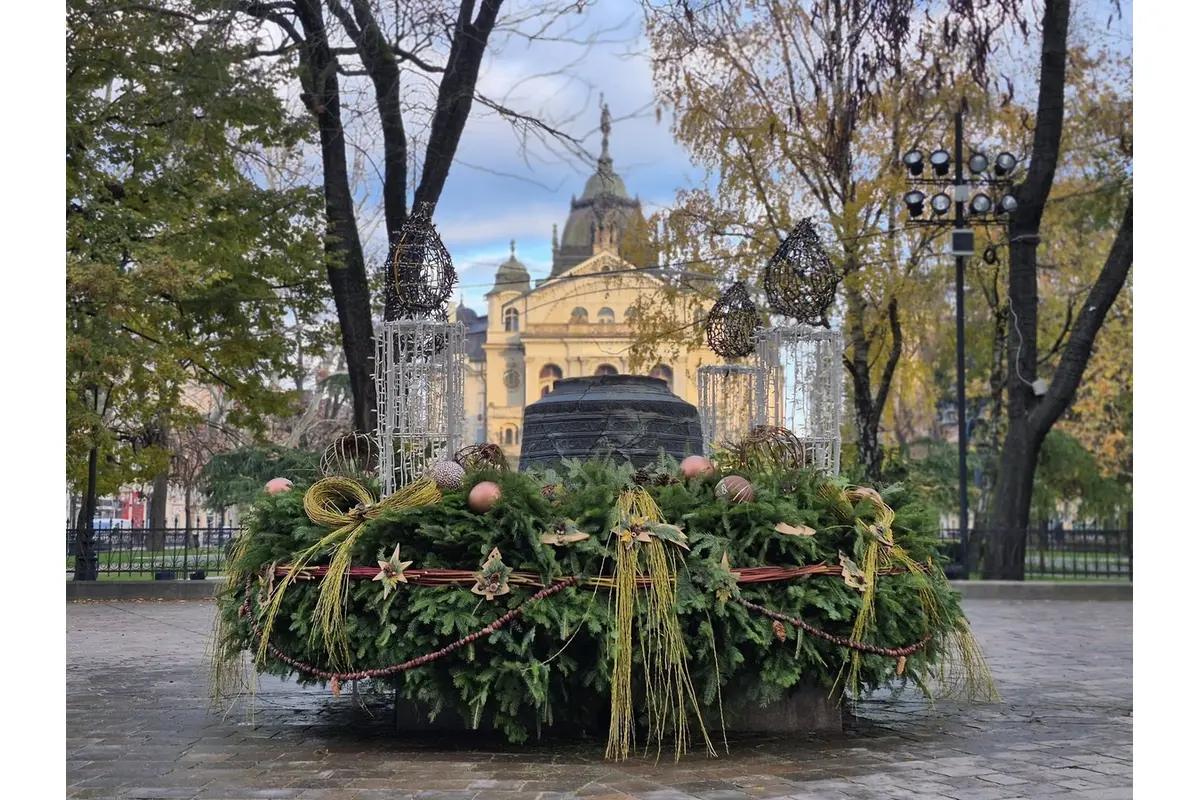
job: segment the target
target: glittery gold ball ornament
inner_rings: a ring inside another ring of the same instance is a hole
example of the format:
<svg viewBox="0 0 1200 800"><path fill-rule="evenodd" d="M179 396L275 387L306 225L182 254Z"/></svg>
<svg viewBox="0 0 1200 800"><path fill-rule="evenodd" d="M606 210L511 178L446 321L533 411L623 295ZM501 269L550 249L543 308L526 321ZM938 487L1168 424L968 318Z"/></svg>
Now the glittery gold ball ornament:
<svg viewBox="0 0 1200 800"><path fill-rule="evenodd" d="M432 465L429 471L429 475L433 479L439 490L446 492L458 491L462 489L466 473L463 467L452 461L439 461Z"/></svg>
<svg viewBox="0 0 1200 800"><path fill-rule="evenodd" d="M472 512L483 514L491 510L499 500L501 496L501 489L497 484L488 481L477 483L471 490L468 497L468 506Z"/></svg>
<svg viewBox="0 0 1200 800"><path fill-rule="evenodd" d="M723 498L734 504L749 502L754 499L755 491L751 483L745 478L735 475L730 475L720 480L715 487L715 497Z"/></svg>
<svg viewBox="0 0 1200 800"><path fill-rule="evenodd" d="M684 458L680 463L680 470L683 476L688 479L707 476L713 474L714 470L714 466L710 460L700 455L694 455Z"/></svg>
<svg viewBox="0 0 1200 800"><path fill-rule="evenodd" d="M265 489L270 494L277 494L291 489L293 484L289 479L278 477L270 480L266 485Z"/></svg>

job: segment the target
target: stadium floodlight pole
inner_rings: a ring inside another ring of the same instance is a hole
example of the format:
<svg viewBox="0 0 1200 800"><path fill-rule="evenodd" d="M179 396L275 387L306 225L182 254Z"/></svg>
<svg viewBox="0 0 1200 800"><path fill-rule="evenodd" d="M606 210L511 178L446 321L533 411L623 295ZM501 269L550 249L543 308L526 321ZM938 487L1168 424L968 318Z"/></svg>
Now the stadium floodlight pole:
<svg viewBox="0 0 1200 800"><path fill-rule="evenodd" d="M934 179L921 179L925 155L919 150L911 150L902 157L913 184L944 186L948 179L952 188L952 197L942 191L930 198L933 219L918 219L924 212L925 194L915 188L904 195L903 201L908 208L912 224L945 227L948 223L943 219L953 201L954 211L951 233L951 252L955 258L956 329L956 401L958 434L959 520L959 537L965 578L969 578L969 522L967 478L968 429L965 390L965 275L966 258L974 254L975 248L973 225L995 224L1017 207L1016 198L1007 191L995 205L989 195L981 193L970 199L971 187L979 185L1007 188L1012 184L1011 176L1017 165L1016 158L1006 151L999 154L994 162L993 177L987 177L989 160L982 152L974 152L965 160L963 149L963 111L961 105L954 119L953 156L940 148L929 155L929 162L935 173ZM948 177L952 161L954 174ZM964 176L964 165L971 174Z"/></svg>
<svg viewBox="0 0 1200 800"><path fill-rule="evenodd" d="M968 556L969 538L968 529L967 464L967 432L965 388L965 329L964 316L965 294L965 248L953 247L955 254L956 307L956 355L959 493L959 525L960 543L964 567L964 579L969 579L970 567ZM970 239L970 251L974 251L973 233L966 225L965 203L967 188L963 180L963 114L961 107L955 116L955 175L954 188L955 210L955 234L965 229Z"/></svg>

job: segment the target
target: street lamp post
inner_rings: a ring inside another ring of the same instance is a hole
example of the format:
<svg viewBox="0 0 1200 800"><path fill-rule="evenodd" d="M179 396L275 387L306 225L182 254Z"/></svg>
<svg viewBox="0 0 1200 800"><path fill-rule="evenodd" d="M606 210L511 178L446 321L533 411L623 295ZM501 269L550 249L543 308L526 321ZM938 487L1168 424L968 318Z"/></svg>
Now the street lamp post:
<svg viewBox="0 0 1200 800"><path fill-rule="evenodd" d="M949 179L953 194L953 199L942 190L929 199L934 219L919 219L924 212L925 193L914 188L903 197L910 213L910 224L943 227L952 224L950 252L955 256L957 409L959 493L959 534L965 579L969 577L968 545L967 454L968 443L965 389L964 284L966 258L974 254L975 247L973 226L995 224L1016 208L1016 197L1007 191L995 205L990 196L981 192L968 200L972 186L993 187L1006 191L1012 184L1011 175L1016 166L1016 158L1005 151L996 158L991 177L987 175L989 160L982 152L974 152L964 163L963 152L963 113L961 109L955 115L954 133L953 180L949 178L951 155L941 148L930 154L929 161L936 176L933 180L921 178L924 168L924 154L919 150L910 150L902 159L910 174L910 184L944 187ZM944 219L952 203L955 209L952 223ZM970 178L964 177L964 165L971 174Z"/></svg>

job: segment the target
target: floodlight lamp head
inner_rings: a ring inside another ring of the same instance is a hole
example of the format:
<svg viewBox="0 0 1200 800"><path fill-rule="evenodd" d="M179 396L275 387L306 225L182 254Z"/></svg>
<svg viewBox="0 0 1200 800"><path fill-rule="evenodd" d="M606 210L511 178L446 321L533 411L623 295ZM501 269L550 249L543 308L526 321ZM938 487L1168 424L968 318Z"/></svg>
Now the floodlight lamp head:
<svg viewBox="0 0 1200 800"><path fill-rule="evenodd" d="M1007 214L1015 212L1019 204L1015 196L1011 194L1005 194L999 202L998 213Z"/></svg>
<svg viewBox="0 0 1200 800"><path fill-rule="evenodd" d="M952 205L952 201L949 195L944 192L940 192L931 198L930 203L933 213L939 217L945 215L950 209Z"/></svg>
<svg viewBox="0 0 1200 800"><path fill-rule="evenodd" d="M1002 177L1011 173L1016 168L1016 158L1010 153L1006 151L997 156L995 164L995 173L997 177Z"/></svg>
<svg viewBox="0 0 1200 800"><path fill-rule="evenodd" d="M950 153L942 148L932 152L929 158L930 163L933 168L936 175L940 177L944 177L948 174L950 167Z"/></svg>
<svg viewBox="0 0 1200 800"><path fill-rule="evenodd" d="M972 174L980 174L986 171L988 167L988 159L984 154L977 152L972 154L968 160L968 168Z"/></svg>
<svg viewBox="0 0 1200 800"><path fill-rule="evenodd" d="M924 211L924 206L925 194L919 191L915 190L905 194L903 200L908 208L911 217L916 218L920 217Z"/></svg>
<svg viewBox="0 0 1200 800"><path fill-rule="evenodd" d="M919 150L915 149L907 152L903 158L903 162L908 169L911 176L916 177L920 176L923 171L923 153Z"/></svg>
<svg viewBox="0 0 1200 800"><path fill-rule="evenodd" d="M992 201L987 195L981 193L972 198L970 202L970 210L972 214L981 215L986 214L992 209Z"/></svg>

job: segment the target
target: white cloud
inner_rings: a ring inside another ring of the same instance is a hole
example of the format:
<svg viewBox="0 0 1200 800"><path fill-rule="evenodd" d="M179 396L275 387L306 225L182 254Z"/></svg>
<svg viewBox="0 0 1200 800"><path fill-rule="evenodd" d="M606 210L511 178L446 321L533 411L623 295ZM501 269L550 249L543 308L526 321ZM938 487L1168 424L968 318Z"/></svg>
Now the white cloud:
<svg viewBox="0 0 1200 800"><path fill-rule="evenodd" d="M480 243L503 243L503 252L507 257L509 239L517 239L518 251L526 244L550 244L553 224L563 225L570 209L564 204L555 202L532 205L521 203L494 203L482 202L477 208L449 207L439 206L435 219L439 234L449 249Z"/></svg>

